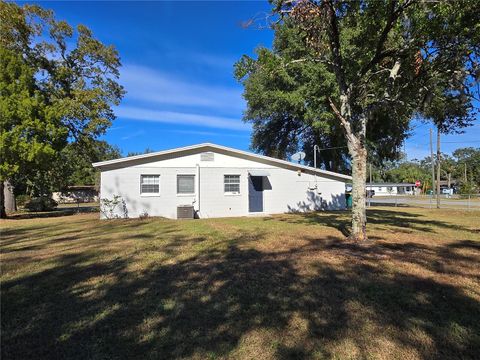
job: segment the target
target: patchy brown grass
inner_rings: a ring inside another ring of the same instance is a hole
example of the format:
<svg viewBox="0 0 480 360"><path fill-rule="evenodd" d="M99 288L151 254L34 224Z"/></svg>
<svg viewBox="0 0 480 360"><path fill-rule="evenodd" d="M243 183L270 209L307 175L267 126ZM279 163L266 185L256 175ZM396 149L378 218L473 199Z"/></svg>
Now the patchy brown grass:
<svg viewBox="0 0 480 360"><path fill-rule="evenodd" d="M178 221L160 219L99 221L96 214L2 221L1 252L1 350L3 359L48 358L108 358L193 358L276 359L299 358L332 359L475 359L480 347L480 232L479 213L443 210L378 208L369 211L369 244L346 243L344 235L349 229L347 212L284 215L262 218L242 218Z"/></svg>

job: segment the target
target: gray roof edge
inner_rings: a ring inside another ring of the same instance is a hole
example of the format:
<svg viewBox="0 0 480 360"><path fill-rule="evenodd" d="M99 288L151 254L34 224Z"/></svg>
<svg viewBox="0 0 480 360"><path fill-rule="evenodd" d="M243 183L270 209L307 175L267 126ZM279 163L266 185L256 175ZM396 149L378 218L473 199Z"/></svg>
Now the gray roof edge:
<svg viewBox="0 0 480 360"><path fill-rule="evenodd" d="M233 154L246 156L287 166L299 169L300 170L305 170L324 175L339 178L346 180L352 180L351 176L334 172L318 169L308 166L293 163L288 161L249 152L215 144L211 143L203 143L199 144L150 153L116 159L93 163L93 167L101 169L106 166L111 165L126 163L137 160L146 159L164 155L172 154L186 151L204 148L210 148L224 151Z"/></svg>

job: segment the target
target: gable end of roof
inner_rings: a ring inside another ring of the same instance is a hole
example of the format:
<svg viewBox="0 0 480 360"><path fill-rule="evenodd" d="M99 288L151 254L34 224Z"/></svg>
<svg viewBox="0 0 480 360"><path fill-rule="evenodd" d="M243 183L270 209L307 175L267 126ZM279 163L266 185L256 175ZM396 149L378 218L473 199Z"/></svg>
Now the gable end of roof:
<svg viewBox="0 0 480 360"><path fill-rule="evenodd" d="M142 160L147 162L150 158L153 162L155 158L163 156L200 151L203 150L222 152L232 156L244 157L258 161L267 162L286 168L297 170L307 171L322 176L337 178L343 180L341 181L352 180L351 176L333 172L293 163L288 161L236 149L209 143L200 144L151 153L133 156L111 160L93 163L93 167L98 168L100 171L125 166Z"/></svg>

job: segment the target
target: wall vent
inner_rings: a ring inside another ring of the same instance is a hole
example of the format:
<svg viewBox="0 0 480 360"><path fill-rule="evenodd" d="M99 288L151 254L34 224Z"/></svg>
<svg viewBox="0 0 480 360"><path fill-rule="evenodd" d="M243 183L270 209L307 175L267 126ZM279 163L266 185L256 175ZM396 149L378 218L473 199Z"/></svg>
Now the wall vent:
<svg viewBox="0 0 480 360"><path fill-rule="evenodd" d="M214 153L212 152L203 152L205 153L201 153L201 161L214 161Z"/></svg>

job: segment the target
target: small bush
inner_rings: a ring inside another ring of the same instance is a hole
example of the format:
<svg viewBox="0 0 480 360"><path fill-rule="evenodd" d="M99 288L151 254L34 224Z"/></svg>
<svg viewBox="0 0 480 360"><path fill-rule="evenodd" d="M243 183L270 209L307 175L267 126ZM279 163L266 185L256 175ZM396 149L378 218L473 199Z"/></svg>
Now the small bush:
<svg viewBox="0 0 480 360"><path fill-rule="evenodd" d="M116 211L117 206L121 205L121 211L123 215L123 218L128 219L128 211L125 200L121 196L117 195L113 195L113 199L104 198L100 199L100 211L106 219L111 219L122 218Z"/></svg>
<svg viewBox="0 0 480 360"><path fill-rule="evenodd" d="M139 214L139 218L140 220L144 220L149 218L149 214L148 214L147 210L144 210L143 212Z"/></svg>
<svg viewBox="0 0 480 360"><path fill-rule="evenodd" d="M30 211L40 212L43 211L50 211L56 208L58 204L57 202L50 198L46 197L36 197L38 198L33 198L27 202L25 203L24 207Z"/></svg>
<svg viewBox="0 0 480 360"><path fill-rule="evenodd" d="M18 195L16 198L16 202L17 206L21 207L25 207L26 203L28 203L31 199L31 197L30 196L26 194L21 194L23 195Z"/></svg>
<svg viewBox="0 0 480 360"><path fill-rule="evenodd" d="M465 182L461 184L459 191L460 194L464 196L474 194L476 194L478 190L474 183L470 182L465 183Z"/></svg>

